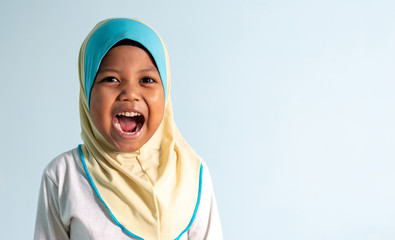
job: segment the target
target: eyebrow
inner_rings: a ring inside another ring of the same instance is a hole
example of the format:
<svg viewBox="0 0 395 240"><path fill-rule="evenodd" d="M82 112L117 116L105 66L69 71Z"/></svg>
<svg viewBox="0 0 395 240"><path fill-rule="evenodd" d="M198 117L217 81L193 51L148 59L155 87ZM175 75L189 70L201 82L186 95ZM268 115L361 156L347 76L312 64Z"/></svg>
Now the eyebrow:
<svg viewBox="0 0 395 240"><path fill-rule="evenodd" d="M142 73L149 72L153 72L157 71L159 74L159 71L154 67L149 67L142 69L138 72Z"/></svg>
<svg viewBox="0 0 395 240"><path fill-rule="evenodd" d="M119 73L119 70L109 68L105 68L103 69L99 68L97 72L99 73L100 72L114 72Z"/></svg>

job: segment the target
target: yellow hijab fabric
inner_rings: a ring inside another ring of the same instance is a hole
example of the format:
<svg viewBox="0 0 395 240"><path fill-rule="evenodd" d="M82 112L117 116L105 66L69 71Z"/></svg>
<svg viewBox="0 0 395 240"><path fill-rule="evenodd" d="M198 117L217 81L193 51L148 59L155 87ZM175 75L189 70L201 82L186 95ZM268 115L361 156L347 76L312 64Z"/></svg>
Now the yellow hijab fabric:
<svg viewBox="0 0 395 240"><path fill-rule="evenodd" d="M167 51L160 36L152 28L138 20L126 18L106 19L97 24L85 40L81 47L79 58L80 92L80 119L84 144L79 147L82 160L87 176L98 196L108 210L115 223L121 227L126 233L138 239L160 240L177 239L190 227L199 205L202 169L201 160L180 134L174 122L170 97L170 72ZM166 95L164 117L158 129L148 142L137 151L130 153L120 152L107 142L94 125L89 110L89 97L95 76L101 61L107 51L117 42L124 39L129 39L141 43L152 55L158 67Z"/></svg>

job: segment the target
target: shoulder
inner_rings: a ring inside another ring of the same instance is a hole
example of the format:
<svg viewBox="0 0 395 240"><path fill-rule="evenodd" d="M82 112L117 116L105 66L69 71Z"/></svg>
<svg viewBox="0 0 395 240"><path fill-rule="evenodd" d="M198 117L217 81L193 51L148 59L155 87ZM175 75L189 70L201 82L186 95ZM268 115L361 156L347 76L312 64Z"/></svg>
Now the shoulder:
<svg viewBox="0 0 395 240"><path fill-rule="evenodd" d="M207 208L211 205L211 202L215 196L214 197L214 192L212 180L209 168L206 163L202 160L201 161L200 182L199 193L200 191L200 199L199 210Z"/></svg>
<svg viewBox="0 0 395 240"><path fill-rule="evenodd" d="M79 172L82 167L80 158L78 150L78 148L74 148L61 154L56 157L48 164L44 170L43 175L43 177L48 178L57 185L61 182L61 180L66 178L66 177L74 172Z"/></svg>
<svg viewBox="0 0 395 240"><path fill-rule="evenodd" d="M193 222L191 227L188 232L188 239L223 239L219 215L216 202L213 186L209 169L206 163L201 159L200 194L200 200L198 208Z"/></svg>
<svg viewBox="0 0 395 240"><path fill-rule="evenodd" d="M201 164L201 178L202 184L203 186L208 185L209 185L208 187L212 188L212 182L210 173L209 168L205 161L204 160L200 158Z"/></svg>

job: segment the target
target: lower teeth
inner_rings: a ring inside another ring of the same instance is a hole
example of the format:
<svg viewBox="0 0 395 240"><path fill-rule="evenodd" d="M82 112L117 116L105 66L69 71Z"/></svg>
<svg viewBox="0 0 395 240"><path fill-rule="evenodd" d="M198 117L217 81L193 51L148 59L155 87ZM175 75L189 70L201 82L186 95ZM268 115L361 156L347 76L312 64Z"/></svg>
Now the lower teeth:
<svg viewBox="0 0 395 240"><path fill-rule="evenodd" d="M123 131L119 123L115 123L115 125L114 123L115 127L123 133L129 135L135 134L137 132L141 129L142 125L141 123L137 124L136 129L135 127L135 131L131 132L127 132Z"/></svg>

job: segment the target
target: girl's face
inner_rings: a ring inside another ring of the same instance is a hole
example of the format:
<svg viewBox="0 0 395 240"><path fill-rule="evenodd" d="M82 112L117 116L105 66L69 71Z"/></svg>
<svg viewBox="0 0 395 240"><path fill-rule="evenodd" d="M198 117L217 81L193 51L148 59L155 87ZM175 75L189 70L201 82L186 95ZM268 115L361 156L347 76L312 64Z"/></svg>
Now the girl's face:
<svg viewBox="0 0 395 240"><path fill-rule="evenodd" d="M152 136L158 128L163 118L165 102L164 97L164 92L161 80L160 75L151 58L143 49L134 46L124 45L120 45L110 50L103 58L91 91L90 108L91 117L96 127L105 139L114 146L121 152L133 152L141 148Z"/></svg>

